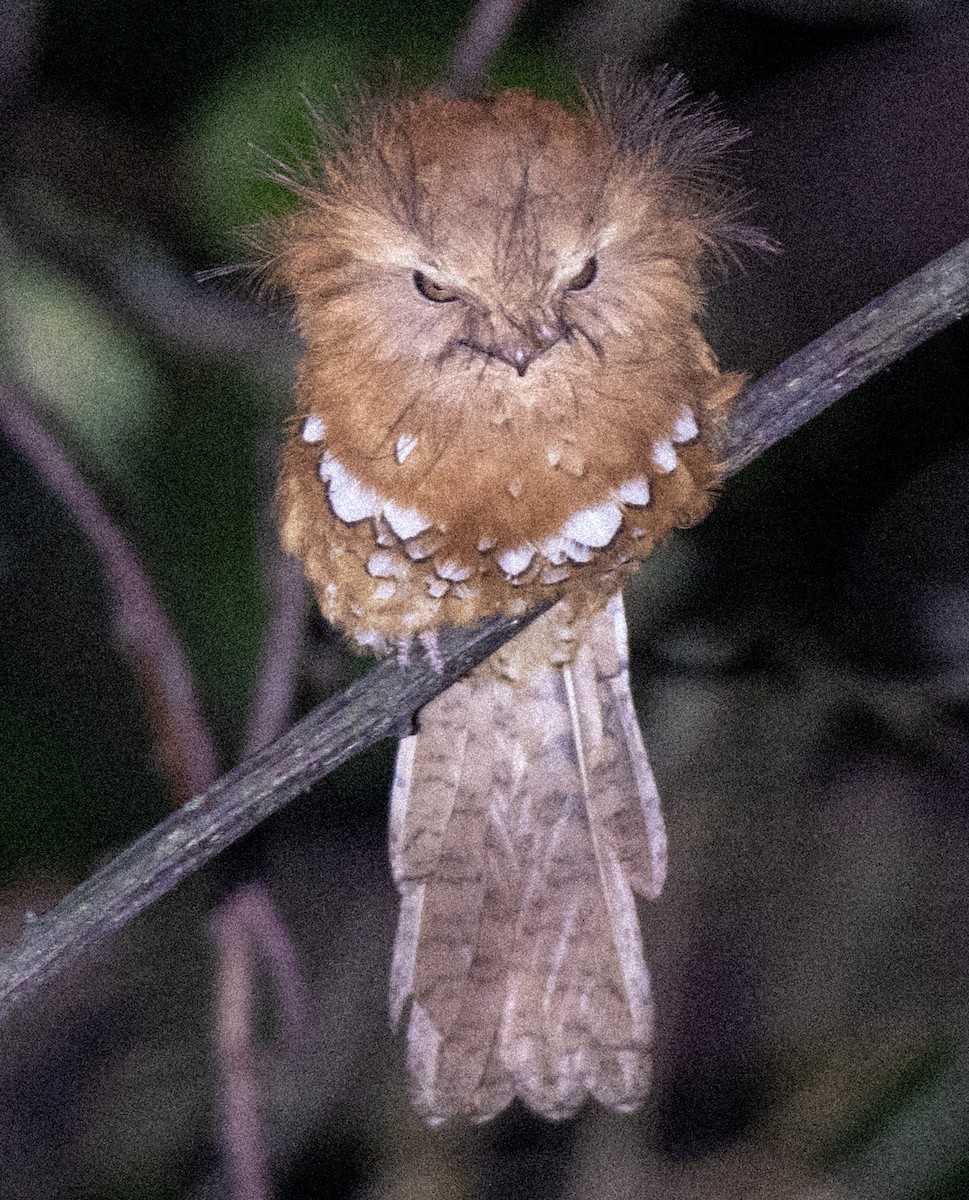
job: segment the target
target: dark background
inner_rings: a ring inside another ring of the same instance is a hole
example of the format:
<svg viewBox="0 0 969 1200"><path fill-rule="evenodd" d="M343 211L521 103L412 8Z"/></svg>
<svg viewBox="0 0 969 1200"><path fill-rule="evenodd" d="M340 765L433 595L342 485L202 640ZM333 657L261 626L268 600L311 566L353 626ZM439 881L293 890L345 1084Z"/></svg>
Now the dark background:
<svg viewBox="0 0 969 1200"><path fill-rule="evenodd" d="M353 764L269 823L252 857L292 931L310 986L310 1024L296 1046L260 1057L264 1120L279 1197L867 1197L955 1200L969 1190L969 922L969 576L966 328L957 324L731 480L713 517L657 552L628 594L640 712L669 819L673 861L665 898L641 914L661 1012L656 1083L648 1109L629 1119L593 1112L556 1127L514 1109L484 1128L427 1132L406 1108L402 1045L387 1032L384 995L395 908L383 847L390 746ZM239 753L258 663L274 433L288 410L294 357L284 318L232 279L197 286L191 273L241 257L239 228L286 201L262 176L265 151L291 159L308 146L302 92L328 107L359 78L380 79L395 59L415 81L439 77L467 13L463 4L157 3L6 0L0 7L0 369L27 391L142 553L187 649L227 767ZM725 362L758 374L969 233L969 14L963 4L670 0L665 3L529 4L492 77L562 96L609 56L677 66L752 132L738 161L758 223L783 246L780 256L748 259L714 284L709 331ZM207 914L225 882L217 868L184 886L9 1026L0 1042L0 1198L220 1196L220 1108L211 1050L213 964ZM169 809L142 694L114 640L97 560L24 462L0 441L0 926L13 938L25 909L41 910ZM361 670L314 621L297 702L306 708Z"/></svg>

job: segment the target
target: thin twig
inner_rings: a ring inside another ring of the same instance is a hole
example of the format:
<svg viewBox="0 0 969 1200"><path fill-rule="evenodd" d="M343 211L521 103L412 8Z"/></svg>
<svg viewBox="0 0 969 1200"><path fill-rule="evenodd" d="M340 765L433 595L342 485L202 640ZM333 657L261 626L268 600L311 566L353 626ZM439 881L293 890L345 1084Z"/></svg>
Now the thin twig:
<svg viewBox="0 0 969 1200"><path fill-rule="evenodd" d="M306 985L292 937L267 888L250 877L237 885L222 899L213 915L217 961L213 1038L221 1081L219 1138L222 1147L223 1169L233 1200L268 1200L272 1193L268 1141L258 1101L256 1035L257 957L263 961L279 997L283 1040L294 1048L307 1013ZM276 738L290 722L299 669L307 606L305 580L297 562L283 554L274 531L264 528L263 566L269 614L263 637L262 658L247 733L245 756L252 755ZM272 524L268 503L263 514L263 526ZM250 855L245 861L250 876L256 872ZM263 491L271 494L271 483Z"/></svg>
<svg viewBox="0 0 969 1200"><path fill-rule="evenodd" d="M38 261L82 289L128 330L147 334L204 361L244 363L275 380L290 375L299 353L299 340L283 315L227 289L203 286L154 247L137 242L125 233L113 228L108 235L94 239L82 219L68 210L52 223L42 202L48 198L26 191L28 198L15 203L8 197L4 212L6 237L20 257Z"/></svg>
<svg viewBox="0 0 969 1200"><path fill-rule="evenodd" d="M272 1191L265 1134L259 1109L260 1088L257 1076L253 1038L255 996L253 978L255 943L248 919L248 897L240 887L219 906L213 921L218 967L215 994L217 1000L214 1027L217 1055L221 1073L220 1105L222 1116L220 1132L229 1195L235 1200L268 1200Z"/></svg>
<svg viewBox="0 0 969 1200"><path fill-rule="evenodd" d="M134 548L84 478L35 415L28 400L9 383L0 378L0 428L13 446L23 455L50 491L65 505L98 556L112 607L113 624L118 641L132 662L154 727L160 766L170 786L176 806L210 786L219 773L216 750L200 708L194 679L185 651Z"/></svg>
<svg viewBox="0 0 969 1200"><path fill-rule="evenodd" d="M469 17L456 44L445 79L448 86L459 95L468 95L475 91L490 60L504 42L525 0L479 0Z"/></svg>
<svg viewBox="0 0 969 1200"><path fill-rule="evenodd" d="M232 1200L269 1200L272 1190L269 1148L260 1105L261 1087L258 1070L256 961L263 961L279 999L278 1041L294 1052L305 1030L308 1007L307 987L290 933L267 889L259 882L238 885L217 907L212 919L217 965L213 1035L221 1084L219 1106L221 1119L218 1132L223 1151L223 1172Z"/></svg>
<svg viewBox="0 0 969 1200"><path fill-rule="evenodd" d="M260 669L254 694L244 753L247 758L277 737L290 722L302 654L308 608L306 582L299 563L282 552L274 536L272 546L265 556L268 560L262 573L267 580L267 605L269 614L263 638Z"/></svg>
<svg viewBox="0 0 969 1200"><path fill-rule="evenodd" d="M315 710L274 743L218 781L206 794L191 801L73 891L50 912L31 921L0 964L0 1022L37 989L250 829L363 749L405 729L414 712L513 635L525 623L494 620L468 630L447 630L440 636L443 671L438 675L421 652L404 669L390 659ZM837 326L746 391L726 437L731 473L737 470L854 387L969 311L969 240L945 254Z"/></svg>
<svg viewBox="0 0 969 1200"><path fill-rule="evenodd" d="M278 1039L290 1050L297 1050L305 1033L309 1006L308 985L300 966L295 946L283 918L263 886L256 882L238 887L233 895L243 903L248 935L256 952L269 971L279 1000Z"/></svg>

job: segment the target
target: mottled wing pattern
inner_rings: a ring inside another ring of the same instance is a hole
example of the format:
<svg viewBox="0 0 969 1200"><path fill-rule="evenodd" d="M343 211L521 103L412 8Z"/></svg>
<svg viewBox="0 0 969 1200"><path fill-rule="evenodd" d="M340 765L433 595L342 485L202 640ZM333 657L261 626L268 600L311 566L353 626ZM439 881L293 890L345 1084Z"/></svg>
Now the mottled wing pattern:
<svg viewBox="0 0 969 1200"><path fill-rule="evenodd" d="M571 1116L589 1094L619 1111L640 1105L649 1085L652 1006L633 894L658 895L665 871L665 836L656 789L642 743L629 688L627 637L620 596L578 626L579 644L565 665L535 665L551 625L563 619L553 609L512 644L502 675L487 664L422 710L419 733L401 743L392 798L391 857L402 906L392 969L391 1004L396 1020L411 997L408 1056L415 1106L432 1123L461 1114L487 1120L516 1096L551 1119Z"/></svg>

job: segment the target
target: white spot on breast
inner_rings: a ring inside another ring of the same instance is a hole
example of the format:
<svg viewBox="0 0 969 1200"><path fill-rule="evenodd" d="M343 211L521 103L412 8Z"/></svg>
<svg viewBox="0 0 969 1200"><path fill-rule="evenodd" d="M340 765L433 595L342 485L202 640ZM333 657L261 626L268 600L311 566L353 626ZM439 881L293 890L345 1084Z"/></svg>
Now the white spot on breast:
<svg viewBox="0 0 969 1200"><path fill-rule="evenodd" d="M408 434L404 434L397 439L395 453L398 464L403 464L418 444L418 438L414 435Z"/></svg>
<svg viewBox="0 0 969 1200"><path fill-rule="evenodd" d="M568 537L553 537L547 539L538 546L539 550L548 560L552 566L561 566L570 560L576 563L583 564L589 562L591 558L591 550L589 545Z"/></svg>
<svg viewBox="0 0 969 1200"><path fill-rule="evenodd" d="M640 527L635 527L631 529L631 536L636 539L639 539L645 536L645 530Z"/></svg>
<svg viewBox="0 0 969 1200"><path fill-rule="evenodd" d="M568 519L562 527L562 535L590 547L604 547L610 542L622 523L622 511L612 502L605 502L597 506L581 510Z"/></svg>
<svg viewBox="0 0 969 1200"><path fill-rule="evenodd" d="M394 532L398 537L404 540L414 537L431 527L432 522L416 509L408 508L399 505L392 501L388 501L383 506L383 515Z"/></svg>
<svg viewBox="0 0 969 1200"><path fill-rule="evenodd" d="M671 440L675 443L685 443L691 441L698 436L699 430L694 414L689 408L684 406L674 424Z"/></svg>
<svg viewBox="0 0 969 1200"><path fill-rule="evenodd" d="M386 648L386 642L383 636L374 630L360 630L354 636L354 641L360 646L370 648L379 653L383 652Z"/></svg>
<svg viewBox="0 0 969 1200"><path fill-rule="evenodd" d="M519 478L514 478L508 485L507 489L512 498L516 499L521 495L523 488L523 481Z"/></svg>
<svg viewBox="0 0 969 1200"><path fill-rule="evenodd" d="M457 583L453 589L453 594L463 600L472 600L476 598L478 594L478 589L465 583Z"/></svg>
<svg viewBox="0 0 969 1200"><path fill-rule="evenodd" d="M672 472L676 467L678 462L675 450L671 441L667 439L654 441L652 453L653 460L664 473Z"/></svg>
<svg viewBox="0 0 969 1200"><path fill-rule="evenodd" d="M484 553L492 549L497 543L497 539L491 536L482 536L477 543L477 548L479 552Z"/></svg>
<svg viewBox="0 0 969 1200"><path fill-rule="evenodd" d="M591 559L592 555L590 547L583 543L570 539L565 539L564 541L566 556L574 562L581 564L588 563Z"/></svg>
<svg viewBox="0 0 969 1200"><path fill-rule="evenodd" d="M378 551L371 554L367 562L367 570L370 575L379 578L399 577L407 572L406 565L402 563L397 555L386 551Z"/></svg>
<svg viewBox="0 0 969 1200"><path fill-rule="evenodd" d="M388 600L394 596L397 590L397 586L393 581L385 580L374 587L372 594L374 599L378 601Z"/></svg>
<svg viewBox="0 0 969 1200"><path fill-rule="evenodd" d="M646 506L650 499L650 490L648 480L643 477L637 477L623 482L616 492L617 498L627 504L637 506Z"/></svg>
<svg viewBox="0 0 969 1200"><path fill-rule="evenodd" d="M302 427L301 436L303 441L310 444L315 444L323 441L325 437L325 424L322 418L316 415L310 415L304 422Z"/></svg>
<svg viewBox="0 0 969 1200"><path fill-rule="evenodd" d="M562 454L561 448L549 448L547 452L547 459L549 466L554 467L558 465L561 460Z"/></svg>
<svg viewBox="0 0 969 1200"><path fill-rule="evenodd" d="M539 583L548 585L557 584L566 581L571 576L571 569L567 566L549 566L544 569L539 576Z"/></svg>
<svg viewBox="0 0 969 1200"><path fill-rule="evenodd" d="M527 544L504 552L497 559L498 565L509 579L522 573L530 566L535 554L535 548Z"/></svg>
<svg viewBox="0 0 969 1200"><path fill-rule="evenodd" d="M427 590L430 596L436 599L443 597L449 589L450 583L444 579L438 578L431 578L427 584Z"/></svg>
<svg viewBox="0 0 969 1200"><path fill-rule="evenodd" d="M539 551L552 565L560 565L565 562L567 557L565 540L558 537L551 537L540 543L538 547Z"/></svg>
<svg viewBox="0 0 969 1200"><path fill-rule="evenodd" d="M527 602L521 597L516 597L507 604L505 610L509 616L516 617L524 615L527 612L528 606Z"/></svg>
<svg viewBox="0 0 969 1200"><path fill-rule="evenodd" d="M463 566L454 559L448 559L436 566L436 572L439 577L448 581L459 582L466 580L472 575L472 568Z"/></svg>
<svg viewBox="0 0 969 1200"><path fill-rule="evenodd" d="M335 459L328 457L320 463L320 475L329 481L328 497L331 507L338 518L345 523L352 523L376 515L380 509L380 500L376 493L364 485L351 474ZM324 466L327 472L324 476Z"/></svg>
<svg viewBox="0 0 969 1200"><path fill-rule="evenodd" d="M326 588L326 592L327 596L332 598L336 596L337 592L337 585L332 581L327 583Z"/></svg>

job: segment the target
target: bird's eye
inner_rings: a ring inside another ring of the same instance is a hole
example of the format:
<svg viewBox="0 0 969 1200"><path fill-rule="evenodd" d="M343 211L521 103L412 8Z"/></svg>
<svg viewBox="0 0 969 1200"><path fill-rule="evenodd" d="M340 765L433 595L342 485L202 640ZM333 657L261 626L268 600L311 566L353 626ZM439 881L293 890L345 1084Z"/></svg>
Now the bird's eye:
<svg viewBox="0 0 969 1200"><path fill-rule="evenodd" d="M567 285L567 289L571 291L582 290L590 286L596 277L598 266L596 257L594 256L589 258L580 272L571 279Z"/></svg>
<svg viewBox="0 0 969 1200"><path fill-rule="evenodd" d="M425 298L436 303L446 303L458 299L457 293L440 284L433 281L420 271L415 271L413 275L413 282L418 292Z"/></svg>

